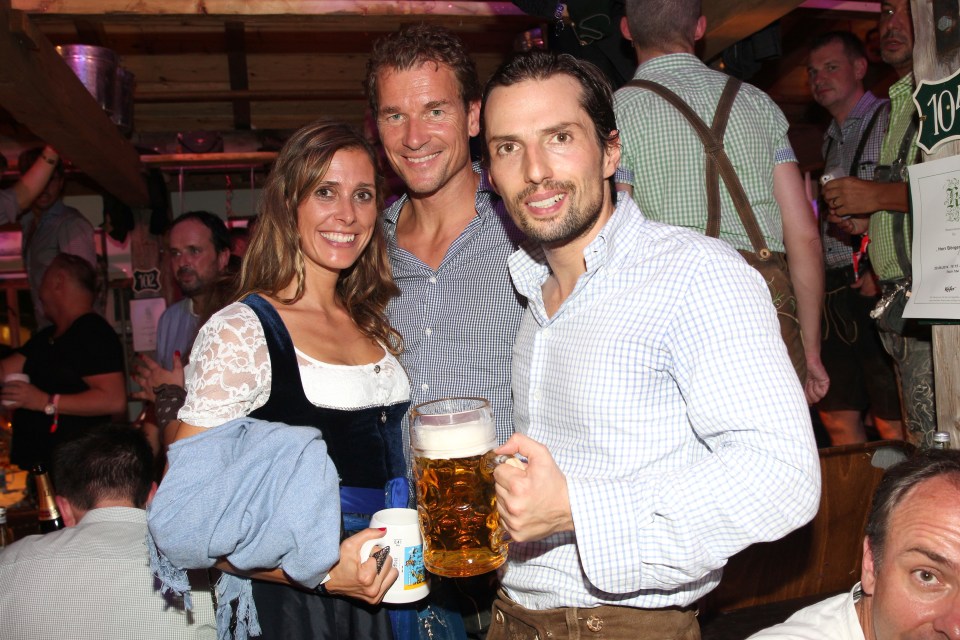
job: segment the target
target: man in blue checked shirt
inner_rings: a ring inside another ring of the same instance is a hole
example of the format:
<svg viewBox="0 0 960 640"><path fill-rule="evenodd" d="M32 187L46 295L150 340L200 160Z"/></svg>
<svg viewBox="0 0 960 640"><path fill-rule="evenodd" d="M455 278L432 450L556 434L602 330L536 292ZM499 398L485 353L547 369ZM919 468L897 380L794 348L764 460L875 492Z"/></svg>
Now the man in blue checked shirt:
<svg viewBox="0 0 960 640"><path fill-rule="evenodd" d="M394 171L404 182L408 192L384 211L383 223L393 276L402 293L387 306L389 321L403 336L404 346L400 359L410 379L412 405L451 396L480 396L491 402L500 444L513 434L511 390L511 353L524 303L510 280L506 262L522 236L501 208L478 163L471 163L470 140L479 130L480 86L476 69L461 40L445 28L419 24L389 35L375 43L367 68L366 89L386 155ZM469 636L482 639L495 591L495 573L444 582L466 595L458 597ZM409 431L403 428L405 450L409 451Z"/></svg>
<svg viewBox="0 0 960 640"><path fill-rule="evenodd" d="M697 640L700 636L693 606L718 584L726 559L751 543L777 539L812 519L819 502L819 466L803 390L788 358L765 281L724 242L646 219L629 197L615 198L611 179L621 154L609 86L596 68L571 58L538 51L516 57L498 70L485 89L481 120L491 179L513 219L531 240L509 259L513 282L528 300L513 351L514 436L496 453L526 457L526 469L501 464L495 472L499 513L512 540L488 639L589 637L600 630L605 638Z"/></svg>
<svg viewBox="0 0 960 640"><path fill-rule="evenodd" d="M383 222L394 279L402 292L386 309L391 323L402 335L405 347L400 359L410 378L412 405L451 396L481 396L491 401L500 444L513 434L510 386L510 356L523 305L507 272L507 260L522 235L497 205L500 200L485 181L479 163L471 163L469 139L479 131L480 85L475 67L461 40L445 28L419 24L389 35L376 42L367 65L366 90L384 149L392 168L405 184L408 192L384 211ZM404 430L405 446L410 435Z"/></svg>

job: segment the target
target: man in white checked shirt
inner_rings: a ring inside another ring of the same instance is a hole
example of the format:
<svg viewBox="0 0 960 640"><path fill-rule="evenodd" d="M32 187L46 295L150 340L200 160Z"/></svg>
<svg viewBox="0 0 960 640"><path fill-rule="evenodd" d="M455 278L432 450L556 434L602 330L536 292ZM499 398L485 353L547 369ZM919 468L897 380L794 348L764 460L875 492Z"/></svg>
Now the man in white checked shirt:
<svg viewBox="0 0 960 640"><path fill-rule="evenodd" d="M604 638L697 640L700 636L693 608L697 600L717 585L726 559L752 542L777 539L811 519L818 506L820 474L804 393L790 364L764 280L724 242L646 219L629 197L615 201L610 179L621 157L610 88L596 68L568 57L537 51L514 58L494 74L485 91L481 121L491 180L515 221L531 241L509 259L516 288L529 299L512 353L515 435L496 453L526 456L526 469L501 464L495 472L500 515L512 541L488 639L589 637L602 629Z"/></svg>
<svg viewBox="0 0 960 640"><path fill-rule="evenodd" d="M86 429L82 435L61 444L54 454L53 473L57 504L67 528L46 534L25 537L0 551L0 636L5 640L51 640L61 638L89 640L215 640L217 632L209 581L205 573L190 573L192 609L180 598L162 594L155 585L146 542L147 529L145 505L152 499L157 487L153 480L153 454L142 432L125 425L104 425Z"/></svg>

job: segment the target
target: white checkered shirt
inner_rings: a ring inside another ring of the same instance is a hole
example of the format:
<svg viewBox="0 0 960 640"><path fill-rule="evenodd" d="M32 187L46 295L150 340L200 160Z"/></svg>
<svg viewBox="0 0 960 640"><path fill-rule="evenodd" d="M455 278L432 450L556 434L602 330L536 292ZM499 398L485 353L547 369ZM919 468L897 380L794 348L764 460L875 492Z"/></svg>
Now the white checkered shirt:
<svg viewBox="0 0 960 640"><path fill-rule="evenodd" d="M526 608L585 607L609 604L648 608L689 605L717 585L726 559L752 542L777 539L810 520L818 508L820 473L807 405L785 349L765 282L726 244L686 230L646 220L631 199L623 197L610 221L584 252L587 270L552 318L545 313L540 287L549 273L541 250L525 248L511 257L510 270L519 291L530 299L514 346L513 377L516 429L548 447L567 479L575 530L530 543L512 543L501 579L510 596Z"/></svg>

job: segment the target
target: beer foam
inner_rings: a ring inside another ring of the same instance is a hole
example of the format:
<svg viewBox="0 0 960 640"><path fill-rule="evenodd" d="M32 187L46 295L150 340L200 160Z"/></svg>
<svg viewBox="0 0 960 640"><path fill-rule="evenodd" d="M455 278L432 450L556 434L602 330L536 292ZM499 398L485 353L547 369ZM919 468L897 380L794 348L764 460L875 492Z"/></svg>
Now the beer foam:
<svg viewBox="0 0 960 640"><path fill-rule="evenodd" d="M496 447L496 435L492 420L479 420L458 424L431 425L421 424L413 429L413 445L417 452L428 458L461 458L484 454Z"/></svg>

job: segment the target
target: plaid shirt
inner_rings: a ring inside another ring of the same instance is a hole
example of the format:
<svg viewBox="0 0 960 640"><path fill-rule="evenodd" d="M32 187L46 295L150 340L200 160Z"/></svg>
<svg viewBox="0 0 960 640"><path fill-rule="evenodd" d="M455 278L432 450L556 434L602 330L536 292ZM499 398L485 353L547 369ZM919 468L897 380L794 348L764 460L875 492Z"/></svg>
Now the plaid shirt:
<svg viewBox="0 0 960 640"><path fill-rule="evenodd" d="M867 90L841 125L833 120L824 135L822 151L824 159L824 173L838 171L837 177L849 175L850 170L857 148L874 113L889 104L888 100L879 98ZM888 125L889 111L879 115L864 146L857 169L853 175L865 180L872 180ZM826 269L850 266L852 260L852 249L849 236L833 224L828 224L823 239Z"/></svg>
<svg viewBox="0 0 960 640"><path fill-rule="evenodd" d="M912 97L913 87L913 74L910 73L893 84L890 89L891 114L889 128L883 143L879 159L880 164L891 164L897 157L903 138L910 123L915 116L915 109ZM893 216L891 211L878 211L870 217L869 234L871 238L869 254L873 269L880 281L891 281L904 277L898 262L893 237ZM907 257L911 257L912 239L912 227L909 216L904 218ZM905 161L908 166L914 164L918 158L915 138Z"/></svg>
<svg viewBox="0 0 960 640"><path fill-rule="evenodd" d="M436 271L396 244L396 224L407 197L400 198L384 212L383 223L394 279L402 293L387 306L388 321L403 335L404 349L399 358L411 381L411 405L451 396L479 396L490 400L497 426L498 441L503 444L513 432L510 361L512 348L523 307L509 277L507 261L522 236L502 209L500 201L487 181L480 165L476 163L473 170L482 176L475 200L477 215L451 245ZM403 428L404 450L409 449L409 428Z"/></svg>
<svg viewBox="0 0 960 640"><path fill-rule="evenodd" d="M621 164L634 172L634 198L645 215L652 219L704 232L707 224L707 205L705 185L705 154L699 137L684 117L662 98L649 91L632 87L623 87L615 93L615 108L623 145ZM787 138L788 123L782 112L766 94L751 85L743 84L735 100L725 135L725 148L743 185L769 249L775 251L784 251L781 212L773 194L773 169L777 163L797 161ZM691 54L669 54L652 59L639 66L634 77L658 82L676 93L709 125L727 79L726 75L708 68ZM738 249L753 250L731 199L721 181L721 214L720 237Z"/></svg>
<svg viewBox="0 0 960 640"><path fill-rule="evenodd" d="M519 291L529 299L514 346L513 381L516 430L546 445L566 478L575 530L528 543L512 542L502 581L510 596L527 608L590 607L605 604L652 608L691 604L718 584L726 559L752 542L777 539L813 517L818 505L820 476L808 408L781 338L775 312L762 277L725 244L682 229L646 220L631 200L623 196L610 220L584 251L586 271L559 309L548 318L540 288L550 272L540 247L525 248L510 258L510 270Z"/></svg>

